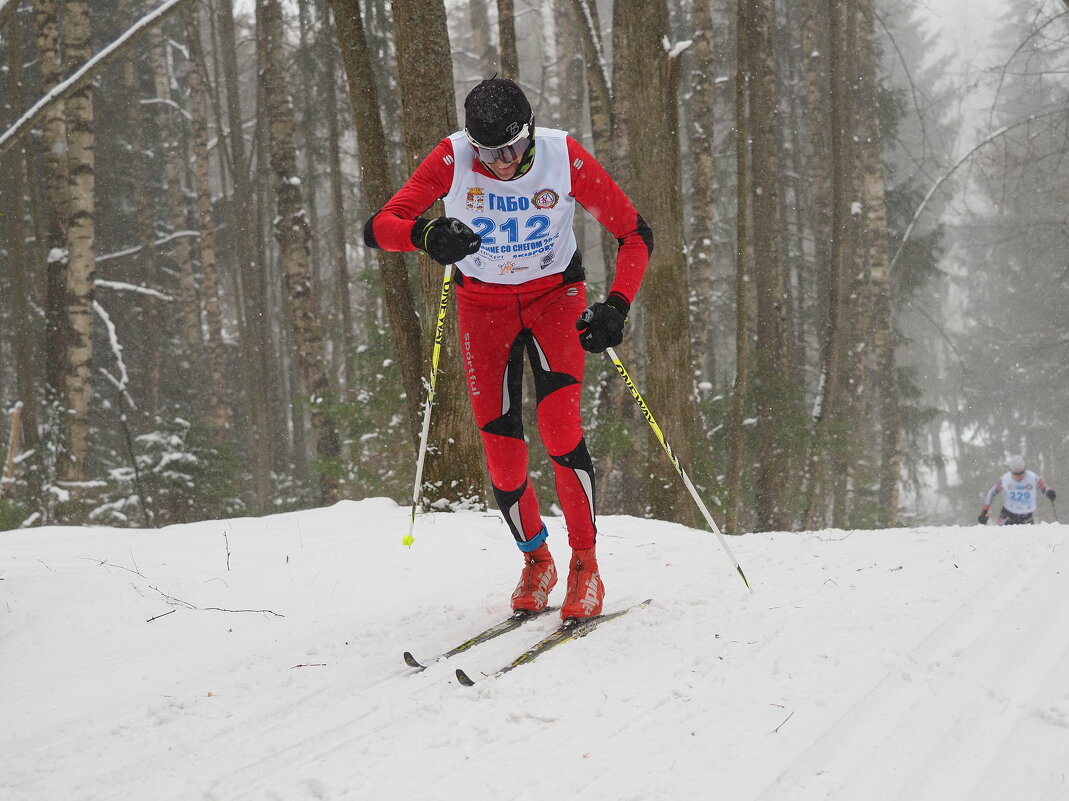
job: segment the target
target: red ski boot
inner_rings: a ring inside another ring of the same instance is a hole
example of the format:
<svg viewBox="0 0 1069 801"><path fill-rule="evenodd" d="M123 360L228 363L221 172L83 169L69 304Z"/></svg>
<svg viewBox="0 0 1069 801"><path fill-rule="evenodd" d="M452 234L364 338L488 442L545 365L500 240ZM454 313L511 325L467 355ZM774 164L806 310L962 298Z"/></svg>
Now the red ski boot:
<svg viewBox="0 0 1069 801"><path fill-rule="evenodd" d="M594 547L584 550L574 550L570 564L565 601L561 609L561 617L565 620L570 618L583 619L598 616L602 610L604 595L604 586L599 573Z"/></svg>
<svg viewBox="0 0 1069 801"><path fill-rule="evenodd" d="M549 594L557 582L557 574L554 562L547 544L543 544L533 551L523 554L525 563L520 580L512 596L511 602L513 611L521 610L538 611L545 609L548 603Z"/></svg>

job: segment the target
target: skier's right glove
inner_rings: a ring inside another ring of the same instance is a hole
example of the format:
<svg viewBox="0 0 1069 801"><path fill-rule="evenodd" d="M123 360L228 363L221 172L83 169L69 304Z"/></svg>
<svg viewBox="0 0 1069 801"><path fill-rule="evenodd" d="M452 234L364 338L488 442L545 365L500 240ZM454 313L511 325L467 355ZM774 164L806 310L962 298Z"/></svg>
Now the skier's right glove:
<svg viewBox="0 0 1069 801"><path fill-rule="evenodd" d="M442 216L434 220L429 221L421 217L417 218L411 232L411 240L416 248L423 251L439 264L444 265L454 264L464 258L477 252L481 245L481 238L467 225L459 219Z"/></svg>
<svg viewBox="0 0 1069 801"><path fill-rule="evenodd" d="M982 525L986 525L988 521L989 517L988 510L984 509L978 517L978 522Z"/></svg>
<svg viewBox="0 0 1069 801"><path fill-rule="evenodd" d="M624 297L615 292L609 294L604 302L594 304L585 310L576 322L576 328L580 333L579 337L581 346L587 351L593 353L601 353L608 347L615 347L623 341L623 327L631 305Z"/></svg>
<svg viewBox="0 0 1069 801"><path fill-rule="evenodd" d="M1056 498L1056 493L1053 488L1049 488L1046 493L1049 500L1053 503Z"/></svg>

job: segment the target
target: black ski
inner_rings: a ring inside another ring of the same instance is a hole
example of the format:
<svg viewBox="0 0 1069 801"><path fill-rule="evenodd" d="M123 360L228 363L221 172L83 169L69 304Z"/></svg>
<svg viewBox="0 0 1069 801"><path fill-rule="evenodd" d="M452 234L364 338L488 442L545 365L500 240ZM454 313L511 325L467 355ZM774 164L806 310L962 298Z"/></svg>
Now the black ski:
<svg viewBox="0 0 1069 801"><path fill-rule="evenodd" d="M520 610L514 613L504 620L477 634L455 647L429 660L423 662L417 661L410 651L404 652L403 659L408 666L420 671L424 670L431 665L449 658L513 630L517 628L527 621L557 610L557 607L549 607L539 611Z"/></svg>
<svg viewBox="0 0 1069 801"><path fill-rule="evenodd" d="M644 608L651 603L652 599L647 600L619 610L588 619L570 619L563 622L560 626L507 665L486 678L496 678L516 668L529 663L558 645L587 635L604 622L618 618L634 609ZM475 685L475 680L471 678L461 669L456 669L456 677L460 684L469 687Z"/></svg>

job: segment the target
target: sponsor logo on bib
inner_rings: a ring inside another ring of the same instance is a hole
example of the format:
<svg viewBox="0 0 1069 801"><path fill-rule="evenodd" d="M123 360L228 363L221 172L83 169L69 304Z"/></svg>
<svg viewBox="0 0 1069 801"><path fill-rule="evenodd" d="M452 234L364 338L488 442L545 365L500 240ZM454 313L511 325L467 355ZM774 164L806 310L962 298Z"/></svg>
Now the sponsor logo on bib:
<svg viewBox="0 0 1069 801"><path fill-rule="evenodd" d="M544 188L535 193L532 200L535 207L539 209L551 209L559 202L559 194L550 188Z"/></svg>

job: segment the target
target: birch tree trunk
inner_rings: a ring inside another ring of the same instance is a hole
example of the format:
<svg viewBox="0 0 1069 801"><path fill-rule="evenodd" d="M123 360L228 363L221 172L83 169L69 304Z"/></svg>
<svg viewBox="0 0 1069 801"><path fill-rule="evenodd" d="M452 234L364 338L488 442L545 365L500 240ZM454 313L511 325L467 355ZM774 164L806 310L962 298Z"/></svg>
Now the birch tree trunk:
<svg viewBox="0 0 1069 801"><path fill-rule="evenodd" d="M298 358L310 408L312 430L315 438L321 503L331 505L339 499L339 470L340 442L332 410L335 398L325 367L324 348L316 301L309 268L309 244L311 229L302 199L295 142L295 122L291 98L286 82L286 50L281 9L278 0L258 0L257 12L261 29L261 70L270 135L271 165L276 177L277 213L274 226L291 307Z"/></svg>
<svg viewBox="0 0 1069 801"><path fill-rule="evenodd" d="M26 188L26 169L28 153L21 147L16 147L6 154L0 162L3 174L9 177L4 195L8 201L5 218L6 247L11 274L11 313L13 318L12 335L15 364L15 378L18 400L23 403L22 418L23 445L26 450L38 451L39 443L37 397L34 381L35 360L32 334L35 328L31 311L34 298L29 270L30 258L26 245L24 193ZM13 16L8 23L8 42L9 95L12 107L16 109L22 108L22 45L18 18ZM36 488L30 495L36 497L40 484L40 475L36 471L30 485ZM39 455L34 458L35 465L40 463Z"/></svg>
<svg viewBox="0 0 1069 801"><path fill-rule="evenodd" d="M68 262L66 289L66 307L71 336L67 344L66 373L64 377L65 397L68 409L64 422L69 449L59 456L58 469L60 479L68 481L83 481L87 478L89 435L89 409L92 396L92 344L95 219L94 215L94 146L92 85L87 85L69 97L66 104L68 153L69 157ZM91 56L90 22L87 3L83 0L66 0L64 11L64 48L69 73L73 71Z"/></svg>
<svg viewBox="0 0 1069 801"><path fill-rule="evenodd" d="M69 177L65 101L57 100L48 106L42 120L42 143L47 194L44 216L47 220L45 316L46 320L45 370L46 402L46 428L55 439L55 456L69 449L66 427L60 423L64 404L64 377L66 373L67 342L72 338L65 304L68 266L67 242ZM52 91L62 80L62 65L60 57L56 0L34 0L35 40L42 94Z"/></svg>

